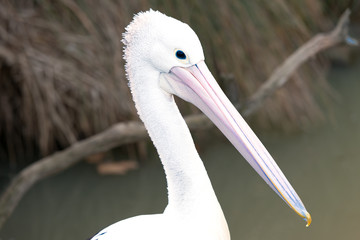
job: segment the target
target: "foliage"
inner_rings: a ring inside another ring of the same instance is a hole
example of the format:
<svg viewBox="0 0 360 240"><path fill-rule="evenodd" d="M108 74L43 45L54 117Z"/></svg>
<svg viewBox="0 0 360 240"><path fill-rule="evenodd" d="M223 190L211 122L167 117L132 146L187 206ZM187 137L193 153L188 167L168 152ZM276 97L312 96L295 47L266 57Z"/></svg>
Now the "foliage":
<svg viewBox="0 0 360 240"><path fill-rule="evenodd" d="M189 24L198 34L203 45L207 62L222 86L233 101L241 102L247 99L288 55L323 27L326 20L323 16L320 1L291 1L201 0L186 1L146 0L127 1L65 0L56 1L46 0L0 0L0 149L11 159L27 156L39 151L42 156L101 131L117 122L137 118L128 90L123 68L121 37L124 28L130 21L134 13L151 8L160 10ZM313 60L300 69L289 83L268 101L253 120L260 126L265 127L276 126L282 129L301 128L324 117L320 105L326 103L327 97L330 91L324 77L326 61ZM181 108L187 113L197 111L181 102Z"/></svg>

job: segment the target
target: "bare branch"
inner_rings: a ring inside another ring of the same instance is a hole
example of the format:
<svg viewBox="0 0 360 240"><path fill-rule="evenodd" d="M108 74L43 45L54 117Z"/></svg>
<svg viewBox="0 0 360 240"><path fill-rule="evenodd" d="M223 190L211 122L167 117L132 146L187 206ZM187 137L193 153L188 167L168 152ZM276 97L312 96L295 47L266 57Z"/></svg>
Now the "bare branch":
<svg viewBox="0 0 360 240"><path fill-rule="evenodd" d="M348 36L348 29L350 10L347 9L340 18L335 28L330 33L319 33L299 48L291 55L279 66L274 71L268 80L252 95L243 108L244 109L243 115L248 116L260 107L264 100L275 92L279 88L285 84L298 67L311 57L324 50L343 42L349 43L349 39L353 39Z"/></svg>
<svg viewBox="0 0 360 240"><path fill-rule="evenodd" d="M0 228L11 214L24 194L38 181L48 176L53 175L68 168L81 160L87 156L100 152L106 151L117 146L137 141L146 138L147 134L145 128L142 123L134 121L127 123L120 123L98 134L84 140L77 142L66 149L44 158L30 165L20 172L12 181L2 195L0 201Z"/></svg>

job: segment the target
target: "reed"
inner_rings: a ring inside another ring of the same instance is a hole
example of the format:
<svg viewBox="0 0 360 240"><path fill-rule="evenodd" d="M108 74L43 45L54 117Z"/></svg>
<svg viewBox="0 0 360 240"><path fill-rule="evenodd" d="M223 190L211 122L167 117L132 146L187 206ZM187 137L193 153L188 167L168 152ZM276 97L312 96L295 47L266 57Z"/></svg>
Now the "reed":
<svg viewBox="0 0 360 240"><path fill-rule="evenodd" d="M328 23L322 12L321 1L292 1L200 0L194 1L138 0L133 1L61 0L57 1L45 0L0 0L0 150L6 155L6 159L19 159L38 152L43 156L101 131L115 123L137 118L128 90L123 67L121 38L124 28L130 21L134 13L151 8L159 10L188 23L198 34L205 50L206 61L231 99L236 102L243 102L264 82L274 69L293 51ZM325 75L327 64L326 60L317 58L309 62L294 75L292 80L276 93L251 120L257 126L267 128L273 127L284 130L301 129L324 118L322 107L326 105L331 91L325 79ZM197 110L182 102L181 109L187 114Z"/></svg>

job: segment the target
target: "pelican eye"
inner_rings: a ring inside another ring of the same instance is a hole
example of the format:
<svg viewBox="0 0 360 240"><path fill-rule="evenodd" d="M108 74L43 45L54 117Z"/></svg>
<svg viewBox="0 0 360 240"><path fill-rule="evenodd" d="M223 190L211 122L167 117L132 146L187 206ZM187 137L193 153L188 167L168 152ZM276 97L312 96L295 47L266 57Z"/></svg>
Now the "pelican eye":
<svg viewBox="0 0 360 240"><path fill-rule="evenodd" d="M186 58L186 54L181 50L177 50L175 54L176 57L181 60L185 60Z"/></svg>

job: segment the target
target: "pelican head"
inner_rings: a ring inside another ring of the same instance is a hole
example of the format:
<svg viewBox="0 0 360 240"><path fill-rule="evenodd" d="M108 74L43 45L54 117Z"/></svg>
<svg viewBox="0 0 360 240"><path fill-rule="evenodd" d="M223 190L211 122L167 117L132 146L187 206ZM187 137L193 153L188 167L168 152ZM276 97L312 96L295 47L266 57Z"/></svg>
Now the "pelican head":
<svg viewBox="0 0 360 240"><path fill-rule="evenodd" d="M173 18L167 16L157 11L150 11L136 15L133 21L126 29L123 41L126 46L125 51L125 58L127 61L127 65L130 65L129 60L133 58L130 54L135 55L137 61L141 62L142 65L148 65L162 73L168 73L174 67L189 67L199 62L204 59L203 49L199 40L196 34L188 25Z"/></svg>
<svg viewBox="0 0 360 240"><path fill-rule="evenodd" d="M264 180L285 202L292 209L307 222L307 227L311 222L311 218L299 197L266 149L222 91L206 65L202 47L197 35L188 25L159 12L150 10L144 13L139 13L126 29L123 41L125 46L124 55L130 87L135 98L150 98L156 94L165 95L169 100L175 95L195 105L210 118L249 163Z"/></svg>

